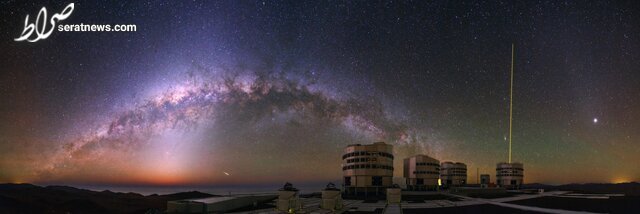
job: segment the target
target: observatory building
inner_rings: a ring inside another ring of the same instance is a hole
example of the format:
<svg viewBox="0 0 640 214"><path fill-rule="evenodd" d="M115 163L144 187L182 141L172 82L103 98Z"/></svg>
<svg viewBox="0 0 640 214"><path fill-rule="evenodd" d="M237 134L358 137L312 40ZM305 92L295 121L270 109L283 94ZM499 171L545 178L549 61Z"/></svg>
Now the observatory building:
<svg viewBox="0 0 640 214"><path fill-rule="evenodd" d="M523 183L523 178L524 176L523 171L524 171L522 163L508 163L502 162L497 164L496 171L496 179L497 185L510 189L519 189Z"/></svg>
<svg viewBox="0 0 640 214"><path fill-rule="evenodd" d="M496 165L496 182L498 186L503 187L510 189L519 189L523 183L524 171L522 163L512 162L512 140L513 102L513 91L514 69L515 47L512 43L512 57L511 66L510 81L509 120L509 133L508 162L501 162Z"/></svg>
<svg viewBox="0 0 640 214"><path fill-rule="evenodd" d="M412 190L437 190L438 186L438 180L440 176L440 162L437 160L426 155L417 155L404 159L403 168L403 175L406 180L407 189Z"/></svg>
<svg viewBox="0 0 640 214"><path fill-rule="evenodd" d="M392 186L393 170L393 146L382 142L377 142L372 144L366 145L356 144L347 146L344 150L342 169L343 169L343 180L344 190L346 194L366 194L373 193L375 194L383 192L386 188Z"/></svg>
<svg viewBox="0 0 640 214"><path fill-rule="evenodd" d="M443 162L440 167L440 178L443 186L447 187L456 186L464 186L467 182L467 168L466 164L458 162Z"/></svg>

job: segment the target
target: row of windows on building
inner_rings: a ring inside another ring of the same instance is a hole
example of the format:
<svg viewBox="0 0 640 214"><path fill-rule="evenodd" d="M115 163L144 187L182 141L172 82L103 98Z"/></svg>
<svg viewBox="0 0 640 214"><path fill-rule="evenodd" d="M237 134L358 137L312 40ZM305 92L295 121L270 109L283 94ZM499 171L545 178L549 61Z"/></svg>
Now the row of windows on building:
<svg viewBox="0 0 640 214"><path fill-rule="evenodd" d="M372 176L371 183L372 186L381 186L383 185L382 178L381 176ZM344 177L344 185L347 186L351 186L351 177Z"/></svg>
<svg viewBox="0 0 640 214"><path fill-rule="evenodd" d="M461 176L465 177L467 176L466 173L462 174L463 173L452 173L448 174L441 174L441 177L456 176Z"/></svg>
<svg viewBox="0 0 640 214"><path fill-rule="evenodd" d="M504 174L524 174L520 171L521 172L515 171L499 171L501 172L496 172L501 175Z"/></svg>
<svg viewBox="0 0 640 214"><path fill-rule="evenodd" d="M518 170L523 171L523 168L497 168L496 171L507 170Z"/></svg>
<svg viewBox="0 0 640 214"><path fill-rule="evenodd" d="M357 158L347 159L346 161L347 163L364 162L373 162L377 161L377 158L373 157L373 158L366 157L368 158Z"/></svg>
<svg viewBox="0 0 640 214"><path fill-rule="evenodd" d="M504 183L503 180L497 180L497 184L500 185L509 184L510 182L510 185L517 185L517 180L504 180Z"/></svg>
<svg viewBox="0 0 640 214"><path fill-rule="evenodd" d="M467 173L466 170L441 170L442 175L443 174L445 173L452 174L465 174Z"/></svg>
<svg viewBox="0 0 640 214"><path fill-rule="evenodd" d="M417 161L416 166L431 166L440 167L440 164L427 162L418 162Z"/></svg>
<svg viewBox="0 0 640 214"><path fill-rule="evenodd" d="M508 176L519 177L523 177L523 175L521 174L499 174L496 176L506 176L504 177Z"/></svg>
<svg viewBox="0 0 640 214"><path fill-rule="evenodd" d="M371 164L357 164L353 165L343 166L343 170L356 169L380 169L393 170L394 168L395 167L385 165Z"/></svg>
<svg viewBox="0 0 640 214"><path fill-rule="evenodd" d="M413 171L413 174L428 174L439 175L440 173L436 171Z"/></svg>
<svg viewBox="0 0 640 214"><path fill-rule="evenodd" d="M394 157L393 155L388 153L382 152L373 152L361 151L357 151L355 152L348 153L344 155L343 154L343 159L345 159L349 157L360 156L376 156L387 157L393 159Z"/></svg>
<svg viewBox="0 0 640 214"><path fill-rule="evenodd" d="M446 167L448 168L443 168L443 170L458 170L465 171L468 169L464 168L458 168Z"/></svg>

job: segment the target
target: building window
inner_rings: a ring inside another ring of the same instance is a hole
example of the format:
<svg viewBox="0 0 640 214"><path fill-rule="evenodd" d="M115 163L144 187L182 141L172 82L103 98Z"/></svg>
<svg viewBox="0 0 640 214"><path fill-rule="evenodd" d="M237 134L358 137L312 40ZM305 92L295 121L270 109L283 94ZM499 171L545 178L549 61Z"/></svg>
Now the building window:
<svg viewBox="0 0 640 214"><path fill-rule="evenodd" d="M351 177L344 177L344 185L347 186L351 186Z"/></svg>

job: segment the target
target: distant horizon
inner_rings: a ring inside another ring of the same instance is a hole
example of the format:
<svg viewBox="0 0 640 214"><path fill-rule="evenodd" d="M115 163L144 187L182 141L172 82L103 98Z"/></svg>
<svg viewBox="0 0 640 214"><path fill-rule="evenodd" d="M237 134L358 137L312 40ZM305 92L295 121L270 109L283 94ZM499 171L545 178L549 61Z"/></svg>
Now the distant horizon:
<svg viewBox="0 0 640 214"><path fill-rule="evenodd" d="M250 186L260 187L277 185L281 186L286 182L308 186L313 185L325 185L330 182L339 185L343 183L341 177L337 177L331 181L330 179L308 180L303 181L294 179L282 179L282 181L268 181L257 183L247 182L225 183L203 182L163 183L141 182L93 182L71 181L52 181L48 182L44 181L24 182L19 183L25 183L50 185L57 185L57 184L73 186L73 185L86 186L119 186L124 187L129 186L142 187L146 186L153 187L177 187L252 187ZM525 175L524 184L538 184L555 185L603 183L610 184L629 183L640 182L640 179L636 180L631 180L620 178L615 178L608 181L577 181L573 182L541 181L527 182L528 178L527 172L525 169ZM468 167L467 180L467 184L478 184L476 177L476 171ZM491 183L495 183L495 173L487 173L480 171L480 174L489 174ZM394 182L405 178L401 176L393 176ZM402 173L401 171L397 171L393 174L398 174ZM16 182L7 182L11 184Z"/></svg>
<svg viewBox="0 0 640 214"><path fill-rule="evenodd" d="M137 184L133 183L129 184L115 183L67 183L63 182L57 183L38 182L32 183L28 182L24 183L17 183L7 182L3 184L30 184L40 186L60 186L83 187L151 187L149 188L158 187L182 187L186 188L190 187L199 188L256 188L275 187L280 188L287 182L277 183L249 184L232 184L234 185L226 184L149 184L139 183ZM556 186L576 184L615 184L636 183L640 183L640 181L626 181L617 183L611 182L584 182L562 183L549 183L535 182L529 183L525 182L524 185L538 184ZM288 181L288 183L292 183L294 187L325 186L330 182L294 182ZM333 182L338 187L342 184L337 180ZM478 183L467 182L468 185L478 185Z"/></svg>
<svg viewBox="0 0 640 214"><path fill-rule="evenodd" d="M43 187L56 186L62 186L88 190L97 192L108 191L119 193L134 193L141 194L146 196L155 194L162 195L195 191L216 195L241 194L247 194L270 193L276 192L281 188L283 184L248 185L223 186L195 186L191 185L181 186L180 185L170 186L138 185L86 185L64 184L44 184L22 183L20 184L29 184ZM303 193L310 193L322 190L326 184L315 183L311 184L297 183L299 184L294 183L294 187L298 188ZM592 185L609 184L613 185L626 184L638 184L640 182L634 182L614 183L577 183L557 184L531 183L527 183L524 185L545 185L552 186L575 185ZM0 183L0 185L5 184L19 184L17 183ZM469 184L473 186L478 184Z"/></svg>

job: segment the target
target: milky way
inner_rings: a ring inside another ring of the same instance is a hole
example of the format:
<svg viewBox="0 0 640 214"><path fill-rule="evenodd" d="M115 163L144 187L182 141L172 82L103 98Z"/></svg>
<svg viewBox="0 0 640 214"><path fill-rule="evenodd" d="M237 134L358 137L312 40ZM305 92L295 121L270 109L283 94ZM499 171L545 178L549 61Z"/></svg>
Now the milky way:
<svg viewBox="0 0 640 214"><path fill-rule="evenodd" d="M263 168L282 173L280 177L296 177L305 175L287 174L287 170L305 170L309 165L303 162L295 163L296 159L311 158L333 163L332 167L339 166L339 150L349 143L368 142L374 140L386 141L395 144L399 150L415 154L426 152L423 144L415 141L416 131L386 116L383 107L375 100L364 101L351 98L330 98L320 90L312 90L313 85L304 85L294 80L264 72L209 75L212 71L200 69L190 72L186 81L176 85L132 108L116 113L96 129L78 136L71 142L66 143L52 155L52 159L38 172L43 179L68 179L65 174L88 172L97 167L103 169L94 176L118 176L122 173L144 176L158 176L164 182L206 181L215 182L225 178L215 178L227 171L243 177L261 175ZM254 146L262 142L272 144L277 143L285 146L271 149L283 149L305 145L286 157L274 157L282 152L256 154ZM215 156L234 147L232 156L220 158ZM260 161L269 160L274 166L262 167ZM319 171L320 178L332 179ZM203 164L194 166L195 161ZM302 132L311 134L298 134L294 132ZM191 175L195 169L198 175Z"/></svg>

